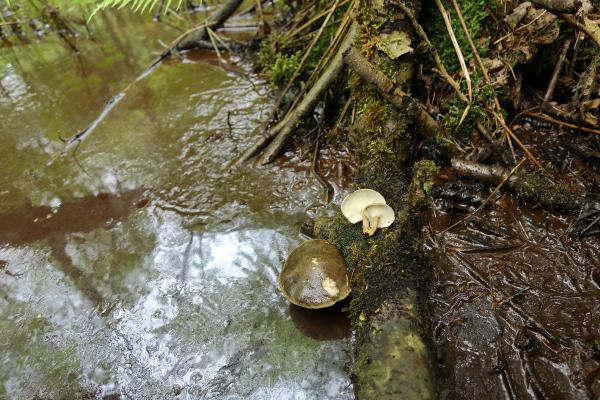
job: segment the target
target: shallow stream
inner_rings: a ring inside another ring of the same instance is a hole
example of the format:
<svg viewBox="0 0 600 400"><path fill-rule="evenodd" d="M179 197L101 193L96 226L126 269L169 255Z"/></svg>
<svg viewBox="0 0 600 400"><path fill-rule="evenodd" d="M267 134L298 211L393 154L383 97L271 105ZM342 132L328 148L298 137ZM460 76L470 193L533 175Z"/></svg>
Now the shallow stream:
<svg viewBox="0 0 600 400"><path fill-rule="evenodd" d="M170 60L131 87L107 117L76 148L62 155L65 144L59 139L74 135L96 118L111 98L128 85L162 49L159 39L167 43L180 33L142 17L115 13L98 16L92 25L93 39L81 37L76 41L81 53L75 54L58 37L48 36L38 42L0 49L0 136L0 332L0 398L211 399L348 399L353 397L348 373L350 334L347 318L336 316L334 324L305 322L316 315L292 308L278 292L276 279L287 252L303 240L298 230L311 212L324 209L322 189L310 172L310 162L290 160L285 165L227 171L228 163L257 137L251 133L269 109L268 91L240 60L219 61L212 53L196 53Z"/></svg>

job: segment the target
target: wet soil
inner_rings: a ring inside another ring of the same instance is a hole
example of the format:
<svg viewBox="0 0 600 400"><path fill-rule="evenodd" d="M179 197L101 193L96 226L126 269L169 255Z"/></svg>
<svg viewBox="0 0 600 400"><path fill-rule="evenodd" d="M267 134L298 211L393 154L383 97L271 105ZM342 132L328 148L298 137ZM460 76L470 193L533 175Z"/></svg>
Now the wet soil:
<svg viewBox="0 0 600 400"><path fill-rule="evenodd" d="M4 141L0 149L0 303L0 398L263 399L348 399L353 397L348 371L350 335L348 318L342 312L308 313L290 308L277 289L277 276L286 254L304 239L299 232L301 224L316 213L327 210L322 189L310 170L312 156L288 155L285 163L264 168L226 169L231 160L257 138L251 133L270 108L268 89L240 59L221 60L202 52L172 59L132 86L124 97L77 148L61 156L65 143L60 139L70 137L92 122L111 98L131 82L162 49L157 37L167 43L180 33L143 16L116 13L100 15L92 24L93 40L78 39L80 54L73 53L58 37L51 36L0 52L0 133ZM347 180L330 161L330 152L324 148L318 170L329 178L337 199Z"/></svg>
<svg viewBox="0 0 600 400"><path fill-rule="evenodd" d="M444 233L445 228L467 215L477 204L469 204L467 195L461 197L463 207L448 207L448 199L437 199L430 220L431 242L427 245L434 259L434 281L430 304L433 335L438 351L437 357L443 379L441 399L600 399L600 239L597 235L575 236L572 230L578 219L578 214L563 214L535 208L535 204L523 204L507 191L489 206L478 213L467 223ZM598 188L585 183L590 174L578 168L594 169L593 163L583 163L570 153L564 152L566 143L580 141L572 132L557 132L553 127L525 125L518 133L527 140L533 140L544 164L555 161L556 179L574 182L587 190L592 199ZM481 184L464 182L461 193L467 193L474 188L481 190Z"/></svg>

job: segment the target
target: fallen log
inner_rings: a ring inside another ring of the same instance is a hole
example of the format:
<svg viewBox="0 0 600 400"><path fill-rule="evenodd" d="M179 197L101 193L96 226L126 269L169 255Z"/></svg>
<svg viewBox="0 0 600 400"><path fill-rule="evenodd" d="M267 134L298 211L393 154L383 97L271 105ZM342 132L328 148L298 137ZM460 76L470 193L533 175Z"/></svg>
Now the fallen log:
<svg viewBox="0 0 600 400"><path fill-rule="evenodd" d="M528 172L522 172L509 176L509 171L503 167L486 165L475 162L456 158L451 159L452 166L459 175L468 177L491 184L498 184L506 179L506 185L515 192L517 196L525 200L531 201L542 207L555 209L570 212L576 212L580 210L585 201L584 197L573 187L569 185L556 183L552 181L546 176L538 173Z"/></svg>

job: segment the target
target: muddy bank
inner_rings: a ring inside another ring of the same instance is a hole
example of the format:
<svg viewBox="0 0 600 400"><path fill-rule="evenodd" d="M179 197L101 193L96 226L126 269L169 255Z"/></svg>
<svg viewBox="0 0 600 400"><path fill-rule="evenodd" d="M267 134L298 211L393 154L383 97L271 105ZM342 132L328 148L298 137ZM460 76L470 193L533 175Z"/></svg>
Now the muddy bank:
<svg viewBox="0 0 600 400"><path fill-rule="evenodd" d="M598 276L600 248L597 238L571 239L566 233L572 219L542 211L534 211L519 207L513 199L507 197L497 209L485 211L473 218L466 228L457 228L434 239L431 245L435 258L435 277L431 303L434 338L439 349L438 360L446 382L445 398L473 398L479 396L498 399L513 398L594 399L600 396L600 355L598 345L600 313L598 306L600 299ZM438 215L431 223L440 223Z"/></svg>

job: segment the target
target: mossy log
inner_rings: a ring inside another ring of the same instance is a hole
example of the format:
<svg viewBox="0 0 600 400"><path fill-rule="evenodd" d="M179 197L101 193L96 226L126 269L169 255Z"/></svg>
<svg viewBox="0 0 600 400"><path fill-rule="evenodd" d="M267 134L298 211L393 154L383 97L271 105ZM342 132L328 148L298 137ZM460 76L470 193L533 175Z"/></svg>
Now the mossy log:
<svg viewBox="0 0 600 400"><path fill-rule="evenodd" d="M408 289L405 294L389 300L384 303L378 313L371 318L365 325L366 333L356 350L356 359L354 369L354 378L357 389L357 399L390 399L423 400L436 398L432 379L430 360L428 348L421 335L421 319L419 315L416 293Z"/></svg>
<svg viewBox="0 0 600 400"><path fill-rule="evenodd" d="M391 227L378 230L372 238L363 234L360 224L352 225L339 212L334 218L317 218L306 232L335 244L344 256L351 275L352 297L350 308L353 326L357 334L354 348L355 360L353 371L357 399L432 399L436 397L433 362L429 349L427 309L422 300L427 293L430 271L429 261L421 252L423 216L421 212L426 206L436 168L432 161L421 161L414 166L412 182L408 185L388 185L388 191L376 186L383 183L372 181L369 186L378 188L398 211L396 220Z"/></svg>

